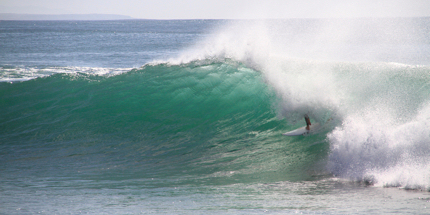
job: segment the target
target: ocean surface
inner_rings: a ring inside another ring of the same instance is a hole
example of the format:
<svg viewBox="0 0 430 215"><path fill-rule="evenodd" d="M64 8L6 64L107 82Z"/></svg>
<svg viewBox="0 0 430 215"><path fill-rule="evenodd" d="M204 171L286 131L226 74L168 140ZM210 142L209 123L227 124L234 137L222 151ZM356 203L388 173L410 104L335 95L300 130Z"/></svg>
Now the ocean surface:
<svg viewBox="0 0 430 215"><path fill-rule="evenodd" d="M111 21L0 21L0 214L391 214L430 214L430 18L377 18L371 19L217 20L133 20ZM281 134L305 125L304 114L309 114L312 123L322 123L322 128L304 136L286 137Z"/></svg>

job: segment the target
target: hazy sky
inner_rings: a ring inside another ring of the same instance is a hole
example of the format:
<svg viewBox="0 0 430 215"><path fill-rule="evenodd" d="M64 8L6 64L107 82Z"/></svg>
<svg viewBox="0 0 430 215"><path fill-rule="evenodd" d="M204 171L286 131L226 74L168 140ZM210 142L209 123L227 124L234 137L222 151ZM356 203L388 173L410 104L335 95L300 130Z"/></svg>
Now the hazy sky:
<svg viewBox="0 0 430 215"><path fill-rule="evenodd" d="M315 18L338 17L403 17L430 16L430 0L357 0L353 1L345 0L254 0L0 0L0 13L54 14L110 14L127 15L134 18L157 19L229 19L270 18Z"/></svg>

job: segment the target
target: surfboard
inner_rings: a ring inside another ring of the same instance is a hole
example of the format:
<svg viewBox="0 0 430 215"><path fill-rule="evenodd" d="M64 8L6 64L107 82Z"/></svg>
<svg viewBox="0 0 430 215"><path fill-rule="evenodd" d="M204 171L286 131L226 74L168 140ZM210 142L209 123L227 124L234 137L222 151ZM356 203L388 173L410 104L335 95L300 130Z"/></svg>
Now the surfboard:
<svg viewBox="0 0 430 215"><path fill-rule="evenodd" d="M306 126L290 131L282 134L282 135L287 136L296 136L308 134L314 132L319 128L320 128L320 124L318 123L312 123L314 124L310 125L310 130L308 130L307 131Z"/></svg>

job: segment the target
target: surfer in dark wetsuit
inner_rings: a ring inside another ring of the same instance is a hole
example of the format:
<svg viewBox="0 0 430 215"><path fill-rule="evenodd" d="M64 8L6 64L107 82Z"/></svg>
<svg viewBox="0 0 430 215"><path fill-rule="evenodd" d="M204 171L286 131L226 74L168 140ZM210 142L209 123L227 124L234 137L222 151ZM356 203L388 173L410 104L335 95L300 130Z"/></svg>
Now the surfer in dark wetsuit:
<svg viewBox="0 0 430 215"><path fill-rule="evenodd" d="M306 123L307 127L306 125L306 130L310 130L310 126L311 124L309 116L306 114L304 116Z"/></svg>

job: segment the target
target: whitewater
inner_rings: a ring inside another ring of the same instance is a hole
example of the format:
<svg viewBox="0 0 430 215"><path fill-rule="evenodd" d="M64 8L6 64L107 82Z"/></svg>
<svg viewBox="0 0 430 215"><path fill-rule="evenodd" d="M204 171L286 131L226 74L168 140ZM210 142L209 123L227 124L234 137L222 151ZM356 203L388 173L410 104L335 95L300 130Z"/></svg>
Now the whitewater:
<svg viewBox="0 0 430 215"><path fill-rule="evenodd" d="M184 20L70 21L0 21L0 171L1 213L10 214L58 213L65 214L93 213L100 214L220 214L280 214L299 213L308 214L429 213L430 163L430 18L425 18L237 20ZM284 137L282 133L305 125L304 114L324 126L317 133L296 137Z"/></svg>

